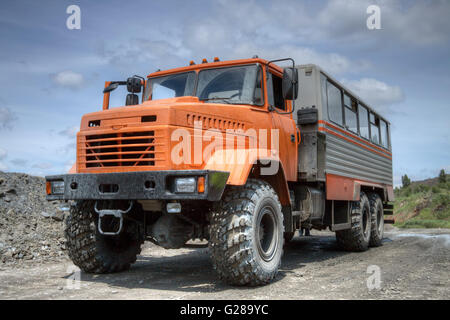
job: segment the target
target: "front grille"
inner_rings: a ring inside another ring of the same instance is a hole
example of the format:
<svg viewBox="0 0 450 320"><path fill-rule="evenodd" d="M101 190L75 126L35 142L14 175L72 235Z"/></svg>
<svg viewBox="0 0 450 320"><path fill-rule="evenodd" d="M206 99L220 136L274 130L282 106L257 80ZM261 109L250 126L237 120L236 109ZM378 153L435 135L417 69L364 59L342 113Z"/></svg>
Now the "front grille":
<svg viewBox="0 0 450 320"><path fill-rule="evenodd" d="M154 131L144 131L142 132L127 132L121 133L99 134L86 136L85 145L85 158L86 168L99 167L118 167L155 166L155 136Z"/></svg>

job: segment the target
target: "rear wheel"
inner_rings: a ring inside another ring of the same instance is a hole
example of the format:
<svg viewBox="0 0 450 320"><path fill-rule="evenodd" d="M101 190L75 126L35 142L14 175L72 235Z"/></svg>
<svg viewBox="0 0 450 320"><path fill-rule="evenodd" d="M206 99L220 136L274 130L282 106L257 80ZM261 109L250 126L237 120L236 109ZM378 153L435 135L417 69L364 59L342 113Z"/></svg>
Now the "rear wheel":
<svg viewBox="0 0 450 320"><path fill-rule="evenodd" d="M368 249L371 235L371 215L369 201L365 193L361 192L360 197L360 201L351 202L351 228L346 230L336 231L336 238L338 243L344 250L351 251L364 251Z"/></svg>
<svg viewBox="0 0 450 320"><path fill-rule="evenodd" d="M210 236L209 245L214 268L218 273L220 278L233 285L258 285L267 284L276 276L281 260L283 245L283 216L277 194L269 184L263 181L253 179L249 179L245 186L233 187L227 190L222 200L213 211L210 224Z"/></svg>
<svg viewBox="0 0 450 320"><path fill-rule="evenodd" d="M85 272L92 273L106 273L123 271L129 268L131 264L135 262L138 254L140 253L142 241L135 223L124 219L124 224L122 232L116 236L109 236L100 234L97 228L96 221L97 216L94 211L94 201L80 201L71 207L70 214L66 221L65 234L67 242L68 254L75 265Z"/></svg>
<svg viewBox="0 0 450 320"><path fill-rule="evenodd" d="M369 196L370 207L371 217L371 234L370 241L369 245L375 247L382 246L382 240L384 232L384 215L383 204L381 199L379 195L375 193L371 193Z"/></svg>

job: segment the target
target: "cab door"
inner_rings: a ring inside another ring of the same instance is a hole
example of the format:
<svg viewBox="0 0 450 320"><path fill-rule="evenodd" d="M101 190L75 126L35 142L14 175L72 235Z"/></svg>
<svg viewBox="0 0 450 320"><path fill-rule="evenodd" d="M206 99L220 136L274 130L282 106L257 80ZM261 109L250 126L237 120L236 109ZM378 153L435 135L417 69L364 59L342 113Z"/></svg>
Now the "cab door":
<svg viewBox="0 0 450 320"><path fill-rule="evenodd" d="M269 108L271 108L271 115L273 128L278 129L279 135L279 156L284 168L287 181L297 181L297 174L298 148L297 150L298 141L297 128L293 119L292 114L287 112L291 111L291 104L283 98L282 89L282 78L274 73L270 72L267 72L267 92Z"/></svg>

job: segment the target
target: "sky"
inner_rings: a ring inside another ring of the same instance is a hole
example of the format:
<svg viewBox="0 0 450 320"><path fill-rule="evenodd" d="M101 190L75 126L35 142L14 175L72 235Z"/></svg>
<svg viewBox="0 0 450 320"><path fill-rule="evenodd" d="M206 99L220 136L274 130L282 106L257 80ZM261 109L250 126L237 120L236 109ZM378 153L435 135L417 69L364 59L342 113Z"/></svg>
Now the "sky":
<svg viewBox="0 0 450 320"><path fill-rule="evenodd" d="M218 56L222 60L249 58L256 54L265 59L293 57L297 64L316 63L370 104L392 123L392 141L395 185L401 184L401 175L406 174L414 180L437 176L440 169L450 170L450 1L350 0L306 1L293 0L279 1L199 1L77 1L73 0L33 1L0 1L0 33L2 46L0 52L0 170L33 174L42 176L67 172L75 161L75 137L83 114L101 110L104 80L122 80L134 74L144 76L156 70L189 65L190 59L198 62ZM66 11L70 5L78 5L81 13L80 29L68 29L66 23L70 15ZM368 29L366 20L372 15L366 11L371 4L380 7L380 29ZM112 95L111 105L122 105L126 93L116 90Z"/></svg>

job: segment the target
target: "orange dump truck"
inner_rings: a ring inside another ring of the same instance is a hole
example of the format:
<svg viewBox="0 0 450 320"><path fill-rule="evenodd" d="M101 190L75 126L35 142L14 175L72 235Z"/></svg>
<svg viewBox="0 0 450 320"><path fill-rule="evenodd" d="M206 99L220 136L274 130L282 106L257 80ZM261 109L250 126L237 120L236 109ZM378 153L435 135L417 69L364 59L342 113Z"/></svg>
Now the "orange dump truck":
<svg viewBox="0 0 450 320"><path fill-rule="evenodd" d="M285 242L291 240L296 230L329 229L336 232L337 241L345 250L362 251L381 245L385 216L392 213L392 159L389 122L316 65L296 65L291 58L268 61L255 57L250 59L193 63L189 66L153 73L144 78L133 76L124 81L105 82L103 110L83 115L77 138L76 164L69 174L46 176L47 200L71 200L70 215L66 218L66 234L69 257L85 272L103 273L126 270L135 261L143 242L147 240L168 249L180 248L190 240L200 239L208 241L214 268L223 280L234 285L259 285L269 283L277 274ZM109 109L109 95L121 84L128 89L125 106ZM283 69L277 65L282 62L290 65Z"/></svg>

